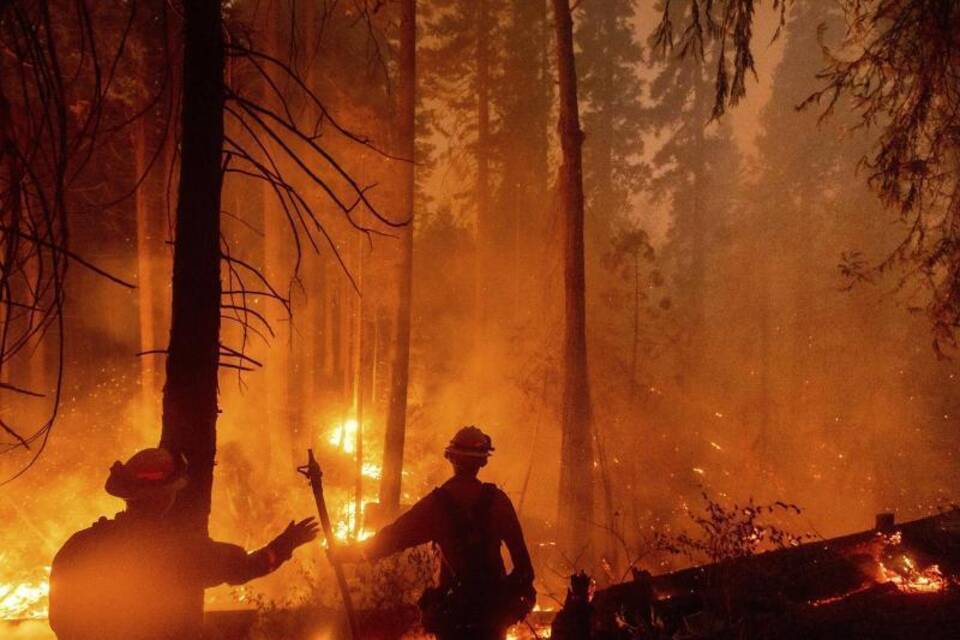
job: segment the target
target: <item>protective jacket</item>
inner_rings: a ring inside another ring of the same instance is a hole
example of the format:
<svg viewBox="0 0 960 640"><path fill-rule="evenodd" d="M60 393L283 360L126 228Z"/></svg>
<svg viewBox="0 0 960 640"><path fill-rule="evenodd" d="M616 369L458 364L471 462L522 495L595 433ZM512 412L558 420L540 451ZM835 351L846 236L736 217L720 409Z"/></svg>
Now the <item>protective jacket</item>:
<svg viewBox="0 0 960 640"><path fill-rule="evenodd" d="M393 523L385 527L368 542L366 554L373 561L407 548L431 542L439 547L442 557L440 582L431 599L429 590L421 602L426 623L427 609L433 605L447 611L440 616L455 619L441 621L439 629L427 629L438 632L441 638L499 638L511 613L502 609L516 609L513 594L520 595L532 606L534 573L519 521L509 497L493 484L485 484L474 478L456 476L423 498ZM511 574L507 576L500 545L506 545L513 567Z"/></svg>
<svg viewBox="0 0 960 640"><path fill-rule="evenodd" d="M205 536L189 536L160 518L143 518L120 512L114 519L102 518L92 526L73 535L58 552L52 563L50 591L50 624L60 640L118 639L131 640L161 640L191 638L191 630L182 617L184 610L191 610L190 604L182 601L203 588L225 583L241 584L272 571L287 558L269 546L249 554L239 546L215 541Z"/></svg>

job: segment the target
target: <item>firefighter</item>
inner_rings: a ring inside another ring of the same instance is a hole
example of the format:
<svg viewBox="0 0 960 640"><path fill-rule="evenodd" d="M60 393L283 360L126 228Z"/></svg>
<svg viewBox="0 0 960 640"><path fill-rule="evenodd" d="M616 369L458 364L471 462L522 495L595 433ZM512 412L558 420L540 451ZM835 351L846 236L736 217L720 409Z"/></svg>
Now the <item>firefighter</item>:
<svg viewBox="0 0 960 640"><path fill-rule="evenodd" d="M473 425L458 431L445 450L445 457L453 466L453 477L423 498L396 520L367 541L337 548L334 558L344 562L375 561L408 548L430 542L439 546L442 564L438 586L426 590L420 601L423 626L442 640L501 640L510 625L523 619L533 606L535 598L533 586L534 573L517 515L508 496L493 484L481 482L477 476L494 450L490 437ZM514 568L507 576L501 553L501 544L506 544Z"/></svg>
<svg viewBox="0 0 960 640"><path fill-rule="evenodd" d="M272 572L291 556L294 549L316 538L318 528L313 518L290 523L279 536L262 549L249 553L239 546L213 541L204 534L189 534L168 515L179 491L188 484L183 461L161 447L139 451L125 463L114 462L106 482L105 491L126 501L126 508L112 519L102 517L92 526L73 535L56 554L51 567L49 621L59 640L119 639L130 640L194 639L197 625L187 612L196 611L197 592L222 583L238 585Z"/></svg>

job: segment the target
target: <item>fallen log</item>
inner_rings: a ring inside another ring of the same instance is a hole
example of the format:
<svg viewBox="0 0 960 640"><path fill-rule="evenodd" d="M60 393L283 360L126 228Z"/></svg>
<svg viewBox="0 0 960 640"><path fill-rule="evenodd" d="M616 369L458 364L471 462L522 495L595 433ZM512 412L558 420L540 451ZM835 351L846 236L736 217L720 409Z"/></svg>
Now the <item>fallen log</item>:
<svg viewBox="0 0 960 640"><path fill-rule="evenodd" d="M873 529L826 540L821 540L655 576L637 570L632 580L596 592L592 604L591 638L723 638L733 623L742 634L744 625L755 627L749 635L738 637L850 637L817 630L822 620L830 616L832 625L845 616L872 616L871 608L898 605L903 599L924 595L927 608L946 607L935 615L960 623L960 607L955 593L944 594L952 576L960 575L960 509L897 525L891 514L880 514ZM811 635L785 635L790 619L797 625L806 620ZM866 635L858 637L922 637L918 635L894 635ZM871 626L862 621L852 621L851 625ZM779 630L774 635L765 635L772 627ZM918 613L927 611L917 604Z"/></svg>

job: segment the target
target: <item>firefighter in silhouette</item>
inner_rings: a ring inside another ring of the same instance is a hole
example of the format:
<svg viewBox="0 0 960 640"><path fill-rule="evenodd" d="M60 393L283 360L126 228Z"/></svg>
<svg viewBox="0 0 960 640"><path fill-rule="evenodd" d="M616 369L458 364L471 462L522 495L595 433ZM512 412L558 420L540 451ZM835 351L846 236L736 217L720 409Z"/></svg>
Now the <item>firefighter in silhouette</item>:
<svg viewBox="0 0 960 640"><path fill-rule="evenodd" d="M141 450L125 463L114 462L106 483L106 492L126 501L126 509L111 519L103 517L90 527L73 535L55 556L51 567L49 621L59 640L166 640L194 638L191 620L184 620L184 611L191 611L196 590L224 583L241 584L274 571L291 556L294 549L316 538L317 526L312 518L290 523L280 535L262 549L249 553L239 546L214 541L205 535L188 533L167 516L178 493L187 483L183 462L163 448Z"/></svg>
<svg viewBox="0 0 960 640"><path fill-rule="evenodd" d="M491 438L473 425L458 431L444 452L453 467L454 476L419 501L396 520L367 541L337 548L335 558L345 562L375 561L405 549L430 542L439 546L442 561L439 585L426 590L420 601L423 627L443 640L501 640L510 625L524 618L534 605L533 569L517 515L508 496L493 484L481 482L477 477L480 469L486 465L493 448ZM506 544L514 569L507 575L501 553L501 544Z"/></svg>

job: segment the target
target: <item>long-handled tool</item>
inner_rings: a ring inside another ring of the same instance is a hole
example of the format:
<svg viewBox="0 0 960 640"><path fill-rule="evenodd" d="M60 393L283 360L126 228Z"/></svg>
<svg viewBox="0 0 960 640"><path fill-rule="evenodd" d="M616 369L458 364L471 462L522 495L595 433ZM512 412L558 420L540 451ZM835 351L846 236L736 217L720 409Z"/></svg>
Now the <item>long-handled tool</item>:
<svg viewBox="0 0 960 640"><path fill-rule="evenodd" d="M316 504L320 521L330 552L330 558L343 600L352 640L359 640L359 636L355 612L342 566L333 553L336 542L332 529L323 493L322 472L314 456L312 449L308 449L308 464L297 468L298 472L307 477L309 480Z"/></svg>

